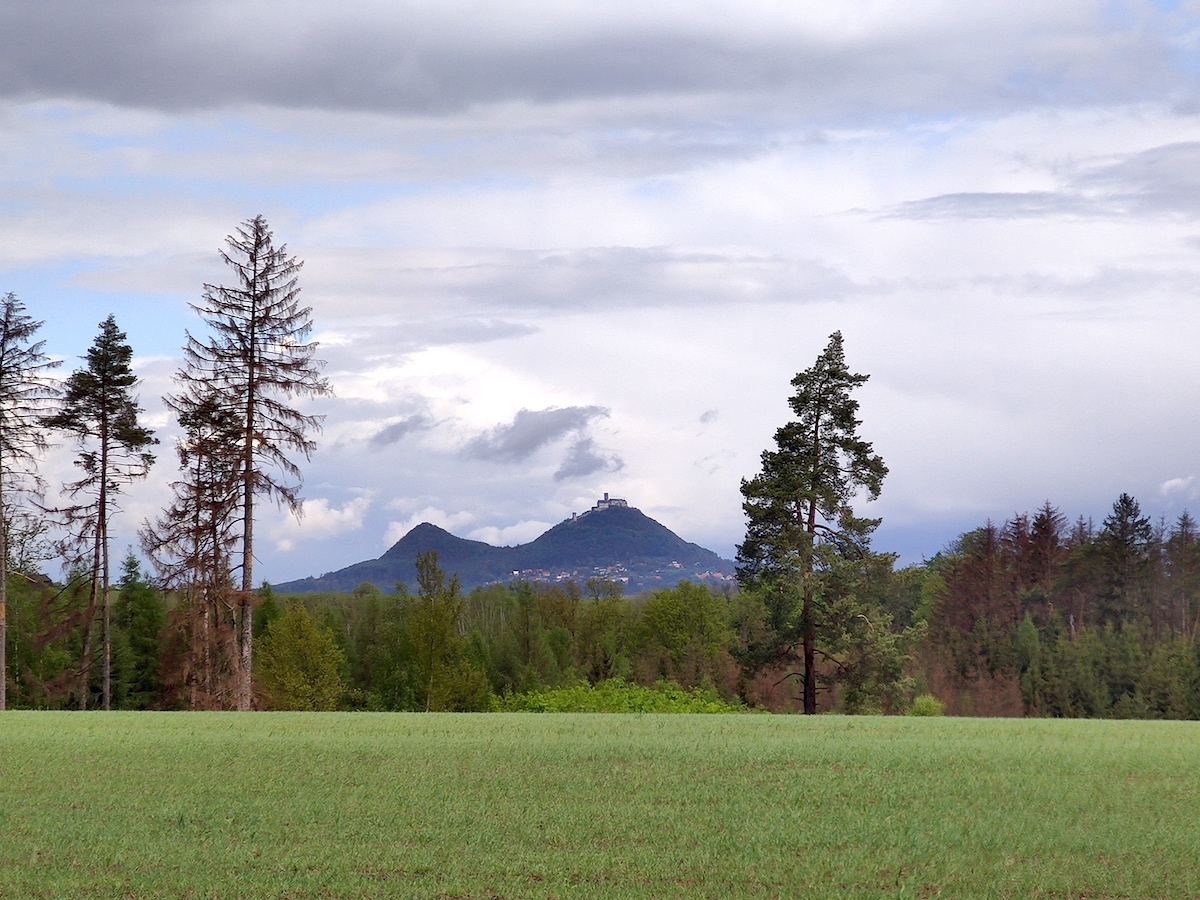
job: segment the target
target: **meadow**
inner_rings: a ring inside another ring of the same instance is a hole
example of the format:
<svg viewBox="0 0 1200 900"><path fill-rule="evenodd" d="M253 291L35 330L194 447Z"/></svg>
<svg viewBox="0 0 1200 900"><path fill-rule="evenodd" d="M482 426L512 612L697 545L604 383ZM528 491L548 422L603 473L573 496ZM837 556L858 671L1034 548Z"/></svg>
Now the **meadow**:
<svg viewBox="0 0 1200 900"><path fill-rule="evenodd" d="M1200 897L1200 726L1193 723L789 716L281 713L86 713L10 712L0 715L0 897L590 897Z"/></svg>

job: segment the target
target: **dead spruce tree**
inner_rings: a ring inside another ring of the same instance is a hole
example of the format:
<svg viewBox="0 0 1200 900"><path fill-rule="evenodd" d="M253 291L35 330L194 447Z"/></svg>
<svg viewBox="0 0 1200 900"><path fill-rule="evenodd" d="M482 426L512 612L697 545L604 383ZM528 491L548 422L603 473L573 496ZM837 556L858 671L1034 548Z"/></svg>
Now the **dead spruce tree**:
<svg viewBox="0 0 1200 900"><path fill-rule="evenodd" d="M202 340L189 333L184 351L185 367L178 380L183 391L210 398L237 418L238 434L228 450L239 481L240 545L239 654L237 709L249 710L252 702L252 623L255 497L262 495L282 504L295 514L300 514L300 470L290 454L298 454L309 460L315 444L310 435L319 429L323 417L303 413L292 404L296 397L328 395L332 390L321 374L322 363L314 358L316 343L306 342L311 330L311 307L300 306L298 276L302 262L287 254L285 245L275 246L266 220L260 215L241 224L227 239L220 256L233 273L232 285L206 285L201 303L191 305L208 325L209 334Z"/></svg>
<svg viewBox="0 0 1200 900"><path fill-rule="evenodd" d="M184 655L176 686L186 691L190 709L224 709L236 702L238 685L237 610L233 578L232 553L236 545L240 490L238 459L229 449L235 447L241 430L235 411L224 408L212 393L197 395L194 390L163 398L178 418L183 434L176 446L182 476L171 485L174 495L171 505L152 523L145 523L140 533L141 547L153 563L161 583L184 596Z"/></svg>
<svg viewBox="0 0 1200 900"><path fill-rule="evenodd" d="M109 546L108 524L123 485L146 477L155 458L148 448L157 443L152 431L138 424L139 407L132 391L138 381L131 368L132 350L111 314L100 325L99 333L84 358L87 365L68 377L59 411L43 420L44 425L71 435L80 450L74 464L83 471L83 478L63 485L68 496L81 501L62 509L81 559L87 558L90 564L89 600L83 623L84 637L79 680L79 708L87 707L94 621L97 608L103 607L103 676L102 701L104 710L111 707L111 620Z"/></svg>
<svg viewBox="0 0 1200 900"><path fill-rule="evenodd" d="M57 384L48 373L60 363L48 359L44 353L44 341L32 341L42 324L26 314L24 305L11 291L0 298L0 516L4 517L0 523L0 711L7 709L7 615L9 560L13 555L9 543L10 529L19 512L13 500L19 494L39 491L42 483L37 473L38 456L46 447L45 431L40 423L50 404L58 395Z"/></svg>

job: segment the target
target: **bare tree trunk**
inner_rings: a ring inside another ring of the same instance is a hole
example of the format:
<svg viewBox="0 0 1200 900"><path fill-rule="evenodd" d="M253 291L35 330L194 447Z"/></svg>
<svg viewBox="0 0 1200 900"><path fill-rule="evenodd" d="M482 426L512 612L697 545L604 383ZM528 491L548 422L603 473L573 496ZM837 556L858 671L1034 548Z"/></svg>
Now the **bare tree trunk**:
<svg viewBox="0 0 1200 900"><path fill-rule="evenodd" d="M243 551L242 584L239 601L241 617L240 626L240 651L237 700L237 708L241 711L250 711L252 704L252 649L253 633L252 610L253 544L253 500L252 479L253 471L247 473L247 486L244 498L245 517L243 527Z"/></svg>
<svg viewBox="0 0 1200 900"><path fill-rule="evenodd" d="M100 436L101 440L100 457L100 480L96 547L98 572L93 571L93 580L99 574L99 589L102 593L101 601L103 605L102 637L103 641L103 673L102 706L105 711L111 710L111 617L110 613L107 521L107 496L109 456L108 451L109 435L106 427L102 425Z"/></svg>
<svg viewBox="0 0 1200 900"><path fill-rule="evenodd" d="M112 638L111 627L111 602L109 580L108 542L105 523L105 533L102 545L102 570L101 585L103 609L103 708L106 712L111 709L112 690L111 679Z"/></svg>
<svg viewBox="0 0 1200 900"><path fill-rule="evenodd" d="M7 559L7 537L8 523L3 514L4 505L3 472L0 470L0 712L7 709L7 578L8 574Z"/></svg>

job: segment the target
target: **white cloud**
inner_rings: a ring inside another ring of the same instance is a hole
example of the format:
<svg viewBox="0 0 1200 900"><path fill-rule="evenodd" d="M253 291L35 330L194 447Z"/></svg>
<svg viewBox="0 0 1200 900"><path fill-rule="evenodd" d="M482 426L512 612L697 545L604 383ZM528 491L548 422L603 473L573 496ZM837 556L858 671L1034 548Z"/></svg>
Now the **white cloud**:
<svg viewBox="0 0 1200 900"><path fill-rule="evenodd" d="M455 513L448 513L441 509L426 506L402 521L390 520L387 525L382 544L388 548L418 525L424 523L429 523L454 533L469 526L475 518L472 513L463 511ZM405 503L394 501L388 508L404 507Z"/></svg>
<svg viewBox="0 0 1200 900"><path fill-rule="evenodd" d="M1174 495L1185 495L1189 498L1193 498L1197 495L1190 489L1195 480L1195 476L1171 478L1165 481L1159 486L1159 492L1162 496L1167 497Z"/></svg>
<svg viewBox="0 0 1200 900"><path fill-rule="evenodd" d="M488 526L475 529L467 534L470 539L481 541L496 546L516 546L530 542L551 528L554 523L532 520L527 520L506 527Z"/></svg>
<svg viewBox="0 0 1200 900"><path fill-rule="evenodd" d="M276 523L270 532L277 548L282 552L291 552L299 542L326 540L349 532L362 530L365 515L372 504L372 497L368 492L346 502L340 506L335 506L326 498L305 499L302 503L302 516L286 516Z"/></svg>

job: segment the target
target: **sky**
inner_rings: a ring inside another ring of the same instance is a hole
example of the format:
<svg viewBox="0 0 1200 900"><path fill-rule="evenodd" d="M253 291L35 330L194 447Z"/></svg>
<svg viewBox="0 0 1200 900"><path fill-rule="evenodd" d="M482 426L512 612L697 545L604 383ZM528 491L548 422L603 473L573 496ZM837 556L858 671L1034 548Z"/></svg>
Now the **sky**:
<svg viewBox="0 0 1200 900"><path fill-rule="evenodd" d="M919 563L971 528L1052 502L1068 516L1102 520L1123 491L1157 520L1200 509L1200 3L1057 0L754 2L307 2L0 2L0 291L17 293L69 373L111 312L134 348L140 402L162 445L150 479L128 487L112 529L118 554L169 500L177 429L164 408L186 331L205 333L193 309L205 284L230 280L217 251L240 223L260 213L303 266L300 283L333 397L299 402L325 422L304 472L304 518L264 506L256 531L256 577L279 583L373 558L422 520L495 545L523 543L610 492L693 541L731 558L745 531L739 489L788 417L789 381L841 330L850 369L871 376L859 393L861 432L891 469L878 500L857 510L883 519L874 546ZM50 450L42 472L55 485L72 476L73 446Z"/></svg>

